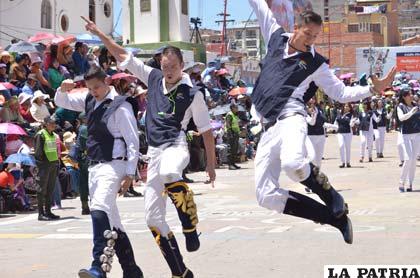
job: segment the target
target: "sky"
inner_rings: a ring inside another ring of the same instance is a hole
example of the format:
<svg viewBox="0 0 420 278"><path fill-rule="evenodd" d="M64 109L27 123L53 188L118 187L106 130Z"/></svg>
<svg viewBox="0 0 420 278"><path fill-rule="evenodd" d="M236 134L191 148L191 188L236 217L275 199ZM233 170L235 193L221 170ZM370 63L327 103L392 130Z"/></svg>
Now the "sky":
<svg viewBox="0 0 420 278"><path fill-rule="evenodd" d="M200 17L203 23L201 28L221 29L221 25L219 25L214 21L218 19L217 14L223 12L224 6L224 0L189 0L189 5L190 17ZM236 22L245 21L248 19L252 11L249 5L247 0L228 0L228 6L227 10L231 15L231 19L234 19ZM121 0L114 0L114 21L117 25L116 30L120 35L122 29L121 22L118 18L121 8ZM252 18L255 18L254 14Z"/></svg>

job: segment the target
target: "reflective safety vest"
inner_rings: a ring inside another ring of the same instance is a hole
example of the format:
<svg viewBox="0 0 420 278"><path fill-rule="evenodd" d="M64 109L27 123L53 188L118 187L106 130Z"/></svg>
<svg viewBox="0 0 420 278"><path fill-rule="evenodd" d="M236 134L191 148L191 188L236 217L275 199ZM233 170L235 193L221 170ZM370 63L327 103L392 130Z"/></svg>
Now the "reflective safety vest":
<svg viewBox="0 0 420 278"><path fill-rule="evenodd" d="M239 117L236 115L231 111L228 114L227 112L226 118L228 117L232 117L231 125L230 129L234 132L236 133L240 133L239 121ZM225 131L228 132L228 129L226 125L225 126Z"/></svg>
<svg viewBox="0 0 420 278"><path fill-rule="evenodd" d="M46 129L42 129L40 132L44 138L45 141L44 146L44 152L48 160L48 161L52 162L54 161L58 161L58 156L57 143L56 134L54 133L50 134Z"/></svg>

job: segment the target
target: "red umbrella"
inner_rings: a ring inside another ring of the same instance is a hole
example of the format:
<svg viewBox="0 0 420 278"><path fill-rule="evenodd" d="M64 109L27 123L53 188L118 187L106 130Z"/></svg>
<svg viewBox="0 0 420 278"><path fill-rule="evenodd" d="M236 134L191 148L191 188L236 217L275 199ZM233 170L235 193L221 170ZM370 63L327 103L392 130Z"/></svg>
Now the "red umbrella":
<svg viewBox="0 0 420 278"><path fill-rule="evenodd" d="M76 41L76 37L72 35L67 36L65 37L58 35L57 37L52 39L51 43L54 44L64 44L64 43L68 44L72 43Z"/></svg>
<svg viewBox="0 0 420 278"><path fill-rule="evenodd" d="M245 87L237 87L233 89L229 92L230 97L231 96L237 96L241 95L246 94L247 90L247 88Z"/></svg>
<svg viewBox="0 0 420 278"><path fill-rule="evenodd" d="M5 88L9 90L11 90L16 88L17 87L12 84L13 83L6 82L0 82L0 88L4 87Z"/></svg>
<svg viewBox="0 0 420 278"><path fill-rule="evenodd" d="M131 81L133 81L138 78L134 76L126 73L118 73L111 76L112 80L124 79L130 82Z"/></svg>
<svg viewBox="0 0 420 278"><path fill-rule="evenodd" d="M15 124L9 123L0 123L0 134L4 134L23 135L27 135L27 134L24 129L19 126Z"/></svg>
<svg viewBox="0 0 420 278"><path fill-rule="evenodd" d="M36 34L28 39L28 42L34 43L35 42L46 41L50 41L57 37L56 36L52 34L48 33L40 32Z"/></svg>

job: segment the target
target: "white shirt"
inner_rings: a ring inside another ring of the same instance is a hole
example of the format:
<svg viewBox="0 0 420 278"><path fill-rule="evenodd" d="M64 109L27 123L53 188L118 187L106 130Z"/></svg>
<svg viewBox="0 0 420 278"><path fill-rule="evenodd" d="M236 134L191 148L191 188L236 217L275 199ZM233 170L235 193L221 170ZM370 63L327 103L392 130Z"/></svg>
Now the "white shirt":
<svg viewBox="0 0 420 278"><path fill-rule="evenodd" d="M279 116L296 112L306 115L305 106L303 102L303 97L311 82L315 82L315 84L323 90L326 95L335 100L344 103L357 101L371 96L370 89L368 86L364 87L360 86L348 87L331 72L328 64L323 63L313 74L309 76L295 89ZM268 45L272 34L281 27L277 22L267 4L265 0L248 0L251 6L255 12L258 19L261 31L266 45ZM289 50L289 43L293 34L286 33L282 35L289 37L289 41L286 45L283 59L285 59L298 55L298 51L292 54L288 54ZM310 51L313 56L315 56L315 51L312 45Z"/></svg>
<svg viewBox="0 0 420 278"><path fill-rule="evenodd" d="M127 164L126 175L134 175L136 171L139 154L139 142L137 124L134 116L132 107L128 102L124 102L109 118L107 124L107 128L114 138L122 137L125 141L119 140L114 140L113 152L112 157L114 158L123 157L127 157ZM85 103L88 92L72 93L61 92L61 88L58 88L55 97L55 102L57 106L70 110L82 112L85 110ZM113 86L107 96L101 101L96 101L95 106L95 110L105 99L109 99L113 100L118 94Z"/></svg>
<svg viewBox="0 0 420 278"><path fill-rule="evenodd" d="M30 108L30 112L35 121L42 123L44 122L45 117L50 116L50 114L46 105L47 104L38 105L37 103L33 102Z"/></svg>
<svg viewBox="0 0 420 278"><path fill-rule="evenodd" d="M181 122L182 129L186 130L189 122L192 118L194 122L197 127L199 133L203 133L211 129L209 112L203 96L201 93L197 92L194 96L193 100L191 104L187 109L184 116L183 120ZM131 73L137 77L144 83L148 85L149 76L154 68L146 65L139 59L133 56L132 53L128 53L127 52L128 56L126 60L118 64L118 67L123 70L128 69ZM182 79L168 92L165 85L165 78L162 79L162 86L164 89L164 94L166 95L176 89L179 85L184 84L188 85L190 88L194 88L190 78L187 74L183 73ZM148 94L153 93L149 91Z"/></svg>

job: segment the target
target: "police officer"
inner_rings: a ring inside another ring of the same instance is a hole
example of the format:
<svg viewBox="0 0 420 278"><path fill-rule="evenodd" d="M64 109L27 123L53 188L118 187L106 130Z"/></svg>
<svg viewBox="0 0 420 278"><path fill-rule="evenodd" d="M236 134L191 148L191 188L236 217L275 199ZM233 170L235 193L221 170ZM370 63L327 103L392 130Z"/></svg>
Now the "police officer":
<svg viewBox="0 0 420 278"><path fill-rule="evenodd" d="M86 29L99 37L119 63L119 68L130 71L148 86L148 101L146 113L146 127L149 146L147 155L150 159L148 164L147 183L145 189L145 199L146 221L174 277L190 278L194 276L192 271L186 267L175 237L166 221L166 196L170 197L177 210L186 240L186 249L190 252L198 250L200 246L197 231L198 222L196 205L193 199L193 193L188 186L182 179L182 171L188 165L189 159L188 146L185 133L190 119L194 120L199 133L202 134L206 150L207 160L207 169L211 183L215 180L215 149L208 110L202 93L198 93L199 88L193 86L189 76L183 72L183 57L180 49L172 46L165 47L162 52L161 71L146 65L100 31L93 22L86 19Z"/></svg>
<svg viewBox="0 0 420 278"><path fill-rule="evenodd" d="M36 176L37 188L38 214L38 220L45 221L58 219L61 218L51 212L51 206L54 189L58 171L59 163L58 136L54 131L56 128L56 123L54 118L50 116L44 118L44 128L37 133L35 137L35 156L38 172Z"/></svg>
<svg viewBox="0 0 420 278"><path fill-rule="evenodd" d="M80 269L79 278L102 278L106 276L101 266L100 256L107 245L107 240L104 236L105 230L115 230L118 234L114 249L121 265L124 278L138 278L143 277L142 271L136 264L132 247L128 237L121 222L116 202L117 194L121 190L120 196L127 191L134 178L139 155L139 141L136 121L137 107L135 100L124 96L119 96L115 89L105 84L106 74L101 68L92 67L85 75L85 79L89 92L66 93L75 87L73 80L65 80L57 91L54 102L59 106L73 111L86 112L88 136L86 143L89 166L89 193L91 197L90 210L93 228L93 261L90 269Z"/></svg>
<svg viewBox="0 0 420 278"><path fill-rule="evenodd" d="M226 132L230 149L229 158L229 170L236 170L242 168L236 164L235 162L237 157L239 144L239 136L240 132L238 112L238 106L235 104L230 104L230 112L228 112L225 118L225 132Z"/></svg>

